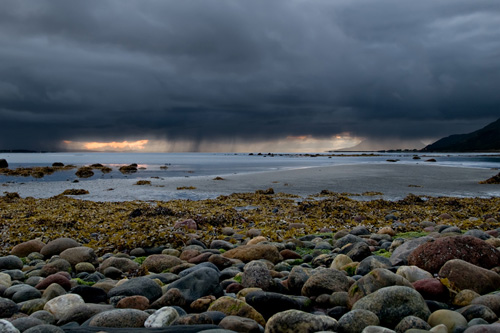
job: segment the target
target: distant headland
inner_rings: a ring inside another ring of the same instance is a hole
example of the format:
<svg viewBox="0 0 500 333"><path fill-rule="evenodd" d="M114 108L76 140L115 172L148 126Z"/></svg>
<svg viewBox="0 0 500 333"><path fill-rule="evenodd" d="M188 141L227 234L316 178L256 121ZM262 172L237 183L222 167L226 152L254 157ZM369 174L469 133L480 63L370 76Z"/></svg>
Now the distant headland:
<svg viewBox="0 0 500 333"><path fill-rule="evenodd" d="M457 134L446 137L439 140L434 143L429 145L422 149L422 151L429 152L500 152L500 119L497 120L478 130L467 134Z"/></svg>

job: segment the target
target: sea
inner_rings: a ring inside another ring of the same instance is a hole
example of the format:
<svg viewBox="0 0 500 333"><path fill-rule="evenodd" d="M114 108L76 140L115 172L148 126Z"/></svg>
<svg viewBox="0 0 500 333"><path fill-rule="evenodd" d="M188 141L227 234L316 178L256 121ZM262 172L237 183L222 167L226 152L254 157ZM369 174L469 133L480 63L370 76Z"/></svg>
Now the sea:
<svg viewBox="0 0 500 333"><path fill-rule="evenodd" d="M0 153L0 159L6 159L10 169L26 167L35 167L50 166L56 162L79 167L98 163L111 167L113 171L108 173L95 172L95 176L79 181L86 181L98 179L118 179L127 178L221 176L232 174L243 174L339 165L348 165L378 163L418 164L431 163L437 165L466 168L500 169L500 153L446 153L387 152L325 153L312 154L290 153L140 153L106 152L65 152L63 153ZM77 178L75 174L76 169L65 171L59 171L41 178L4 176L0 174L0 183L66 181ZM137 163L139 170L134 174L123 174L118 171L119 166Z"/></svg>

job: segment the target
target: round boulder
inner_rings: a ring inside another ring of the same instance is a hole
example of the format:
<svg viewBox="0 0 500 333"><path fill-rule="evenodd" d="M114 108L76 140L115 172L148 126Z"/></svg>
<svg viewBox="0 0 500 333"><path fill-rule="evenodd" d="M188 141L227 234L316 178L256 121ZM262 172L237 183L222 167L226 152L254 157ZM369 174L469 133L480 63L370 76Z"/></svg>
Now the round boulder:
<svg viewBox="0 0 500 333"><path fill-rule="evenodd" d="M132 260L127 258L115 257L111 257L103 261L99 267L99 272L103 272L108 268L113 267L121 271L122 272L127 272L131 270L135 270L140 268L140 265L136 262Z"/></svg>
<svg viewBox="0 0 500 333"><path fill-rule="evenodd" d="M245 265L241 283L245 288L254 287L260 288L264 290L269 290L273 282L271 274L267 266L264 262L260 261L252 261L246 265Z"/></svg>
<svg viewBox="0 0 500 333"><path fill-rule="evenodd" d="M276 313L292 309L300 309L300 305L298 301L293 298L289 296L278 293L261 291L253 291L245 296L245 300L248 304L254 308L260 313L267 319Z"/></svg>
<svg viewBox="0 0 500 333"><path fill-rule="evenodd" d="M36 252L40 252L41 250L46 244L41 241L37 239L33 239L19 244L13 247L10 253L21 258L27 256L31 253Z"/></svg>
<svg viewBox="0 0 500 333"><path fill-rule="evenodd" d="M87 247L83 246L68 248L60 253L60 258L67 260L73 267L79 263L85 262L93 264L97 264L97 256L92 248Z"/></svg>
<svg viewBox="0 0 500 333"><path fill-rule="evenodd" d="M397 269L396 274L401 276L408 280L408 281L412 283L417 281L419 280L432 278L433 276L432 274L416 266L401 266Z"/></svg>
<svg viewBox="0 0 500 333"><path fill-rule="evenodd" d="M467 321L465 317L458 312L444 309L442 309L434 312L430 315L427 321L431 327L437 326L438 325L443 324L447 327L449 332L451 332L457 327L467 327Z"/></svg>
<svg viewBox="0 0 500 333"><path fill-rule="evenodd" d="M347 313L340 318L338 322L339 325L338 330L339 333L361 333L365 327L370 326L375 326L379 325L379 319L375 314L367 310L359 309L357 310L353 310Z"/></svg>
<svg viewBox="0 0 500 333"><path fill-rule="evenodd" d="M286 333L307 332L330 331L336 332L338 327L338 322L334 319L325 315L316 315L298 310L288 310L286 311L277 313L268 320L265 330L266 333Z"/></svg>
<svg viewBox="0 0 500 333"><path fill-rule="evenodd" d="M379 319L382 326L390 328L394 328L404 317L411 315L418 317L426 321L430 314L428 306L422 296L412 288L404 286L392 286L380 289L364 297L356 302L353 307L352 310L363 309L373 312Z"/></svg>
<svg viewBox="0 0 500 333"><path fill-rule="evenodd" d="M487 295L480 296L478 297L473 299L470 303L471 304L481 304L486 306L493 310L497 316L500 316L500 295L496 294L489 294Z"/></svg>
<svg viewBox="0 0 500 333"><path fill-rule="evenodd" d="M171 289L178 289L188 304L204 296L213 295L217 297L223 295L223 290L219 282L219 273L214 269L206 267L201 267L173 282L167 287L167 291Z"/></svg>
<svg viewBox="0 0 500 333"><path fill-rule="evenodd" d="M40 251L41 254L48 258L52 257L54 255L58 255L65 250L69 248L78 247L80 246L80 243L79 243L73 239L69 238L58 238L56 239L51 241L46 244Z"/></svg>
<svg viewBox="0 0 500 333"><path fill-rule="evenodd" d="M278 250L275 246L268 244L263 244L259 243L254 245L243 245L225 252L226 253L221 254L225 257L233 259L239 259L245 262L249 262L254 260L265 259L270 261L274 264L276 264L283 260L283 259Z"/></svg>
<svg viewBox="0 0 500 333"><path fill-rule="evenodd" d="M8 318L19 311L19 307L16 303L9 299L5 298L0 298L0 318Z"/></svg>
<svg viewBox="0 0 500 333"><path fill-rule="evenodd" d="M265 321L262 315L258 312L251 306L246 303L246 302L226 296L222 296L210 305L208 311L219 311L227 315L231 315L249 318L256 321L258 323L263 326L265 326Z"/></svg>
<svg viewBox="0 0 500 333"><path fill-rule="evenodd" d="M331 269L323 268L314 273L308 278L303 287L301 292L303 296L311 297L312 296L318 296L322 294L330 294L334 292L343 291L347 291L350 285L349 281L345 274L340 271L335 269Z"/></svg>
<svg viewBox="0 0 500 333"><path fill-rule="evenodd" d="M139 277L132 279L128 280L118 286L111 289L108 293L109 298L117 296L131 296L140 295L146 297L151 303L157 299L162 296L162 289L157 283L150 279L146 277Z"/></svg>
<svg viewBox="0 0 500 333"><path fill-rule="evenodd" d="M18 257L14 255L9 255L4 257L0 257L0 270L4 270L21 269L23 268L23 264L22 260Z"/></svg>
<svg viewBox="0 0 500 333"><path fill-rule="evenodd" d="M149 256L144 260L143 265L148 271L156 273L160 273L175 266L182 264L183 262L182 260L175 256L168 255L164 254L155 254Z"/></svg>
<svg viewBox="0 0 500 333"><path fill-rule="evenodd" d="M367 257L360 262L356 270L356 275L360 275L364 276L370 272L374 269L379 268L390 268L392 265L391 261L387 258L381 256L373 255L368 257Z"/></svg>
<svg viewBox="0 0 500 333"><path fill-rule="evenodd" d="M62 318L71 307L79 305L86 303L81 296L74 294L65 294L67 295L62 295L54 298L48 301L44 306L44 310L49 312L53 314L57 320L58 319Z"/></svg>
<svg viewBox="0 0 500 333"><path fill-rule="evenodd" d="M227 316L219 322L219 326L226 330L238 332L261 333L259 325L256 321L248 318L236 316Z"/></svg>
<svg viewBox="0 0 500 333"><path fill-rule="evenodd" d="M179 318L179 313L173 307L167 306L168 307L163 307L159 309L149 316L145 321L144 326L148 328L159 328L163 327L168 326L172 323Z"/></svg>
<svg viewBox="0 0 500 333"><path fill-rule="evenodd" d="M482 268L465 261L457 259L449 261L443 265L439 272L439 276L447 279L452 285L460 290L467 289L473 290L479 294L485 294L497 290L500 283L500 275L490 270Z"/></svg>
<svg viewBox="0 0 500 333"><path fill-rule="evenodd" d="M0 319L0 332L7 333L19 333L20 331L10 322L6 320L2 319Z"/></svg>
<svg viewBox="0 0 500 333"><path fill-rule="evenodd" d="M127 328L131 328L144 327L145 322L149 316L146 312L135 309L117 309L103 312L97 314L90 320L89 325L91 327L108 327Z"/></svg>
<svg viewBox="0 0 500 333"><path fill-rule="evenodd" d="M357 281L349 288L348 295L349 299L348 302L348 306L351 307L359 300L367 295L372 293L382 288L392 286L403 286L413 288L412 284L402 277L386 269L382 268L377 268L372 271Z"/></svg>
<svg viewBox="0 0 500 333"><path fill-rule="evenodd" d="M484 241L478 238L470 236L455 236L451 237L439 238L432 242L428 242L421 245L412 252L408 258L409 265L415 265L431 273L437 273L445 263L456 258L470 263L477 266L489 269L500 265L500 251L495 248Z"/></svg>
<svg viewBox="0 0 500 333"><path fill-rule="evenodd" d="M406 332L411 329L416 329L423 330L427 331L431 329L431 326L424 320L420 318L413 316L407 316L401 320L395 328L396 333L397 332L402 332L400 333Z"/></svg>

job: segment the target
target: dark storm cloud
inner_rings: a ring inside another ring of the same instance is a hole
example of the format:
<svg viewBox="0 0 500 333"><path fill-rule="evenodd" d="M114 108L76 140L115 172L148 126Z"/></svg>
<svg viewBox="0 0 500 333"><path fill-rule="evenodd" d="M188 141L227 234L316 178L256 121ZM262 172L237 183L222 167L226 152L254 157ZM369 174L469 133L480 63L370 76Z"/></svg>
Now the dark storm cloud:
<svg viewBox="0 0 500 333"><path fill-rule="evenodd" d="M366 137L384 137L437 138L450 133L473 130L499 117L500 55L500 3L493 1L473 2L468 0L403 2L395 0L366 1L226 1L218 0L190 1L28 1L4 0L0 5L0 148L52 149L63 140L102 141L151 138L214 140L238 138L257 140L303 135L327 137L343 132Z"/></svg>

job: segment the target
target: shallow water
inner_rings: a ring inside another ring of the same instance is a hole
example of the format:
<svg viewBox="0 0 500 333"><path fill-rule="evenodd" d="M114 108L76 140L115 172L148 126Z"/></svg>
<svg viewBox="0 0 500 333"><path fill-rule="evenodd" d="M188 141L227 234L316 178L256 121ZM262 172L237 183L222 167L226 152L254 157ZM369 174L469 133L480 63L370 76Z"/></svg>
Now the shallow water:
<svg viewBox="0 0 500 333"><path fill-rule="evenodd" d="M99 179L128 178L161 177L221 176L230 174L253 173L277 170L284 170L345 164L384 163L393 163L386 160L397 160L396 163L411 164L430 163L425 160L432 158L437 160L432 164L459 167L488 168L500 168L500 154L426 154L404 153L377 153L373 156L365 154L323 154L316 156L297 154L284 154L262 155L211 153L2 153L0 158L4 158L8 161L10 170L20 167L49 166L56 162L81 166L99 163L112 167L113 171L106 175L95 169L95 175L87 180ZM38 179L19 177L9 177L0 175L0 182L55 181L65 181L78 178L74 175L77 169L66 171L61 171ZM118 170L119 166L137 163L140 170L136 174L123 175ZM421 159L413 159L417 154Z"/></svg>
<svg viewBox="0 0 500 333"><path fill-rule="evenodd" d="M13 153L0 154L0 158L8 159L9 168L41 166L49 166L56 162L80 166L99 163L112 167L113 171L105 175L96 168L94 176L86 179L80 179L75 175L76 169L55 172L40 179L29 177L0 176L1 192L17 192L24 197L30 196L42 198L57 195L69 188L86 188L91 194L79 197L83 199L101 201L199 199L213 198L239 190L253 192L252 181L240 185L243 180L239 177L236 183L228 181L226 188L220 183L213 183L213 178L217 176L227 178L234 174L253 176L262 172L288 170L341 165L350 166L342 177L337 173L331 178L324 178L325 184L320 180L308 177L309 172L301 174L311 180L298 186L297 181L291 180L293 186L280 189L286 192L294 191L298 193L322 187L328 183L333 190L343 192L354 192L353 187L368 188L361 191L383 190L385 198L392 198L390 193L394 192L397 198L408 191L425 194L429 192L439 195L447 195L447 191L454 191L448 195L469 196L497 196L495 188L487 187L473 188L471 194L460 184L460 194L452 188L438 192L430 190L431 183L422 188L409 188L405 182L398 191L389 179L383 180L379 177L393 177L384 173L378 177L372 168L366 169L369 174L357 174L350 172L357 165L404 165L449 166L459 168L475 168L484 171L500 167L500 154L419 154L420 159L414 159L415 153L388 153L371 155L361 154L324 154L317 156L294 154L261 155L208 153L79 153ZM124 175L118 171L119 166L131 164L136 162L140 168L137 173ZM414 179L413 171L399 168L400 172L396 178ZM139 179L152 181L152 186L132 186ZM197 190L179 190L176 186L196 185ZM432 157L437 162L425 162ZM271 186L279 188L280 184L268 184ZM421 177L428 178L429 174L424 173ZM379 198L370 196L369 200ZM356 178L364 179L361 183ZM358 201L365 197L357 197ZM73 184L76 180L80 184Z"/></svg>

